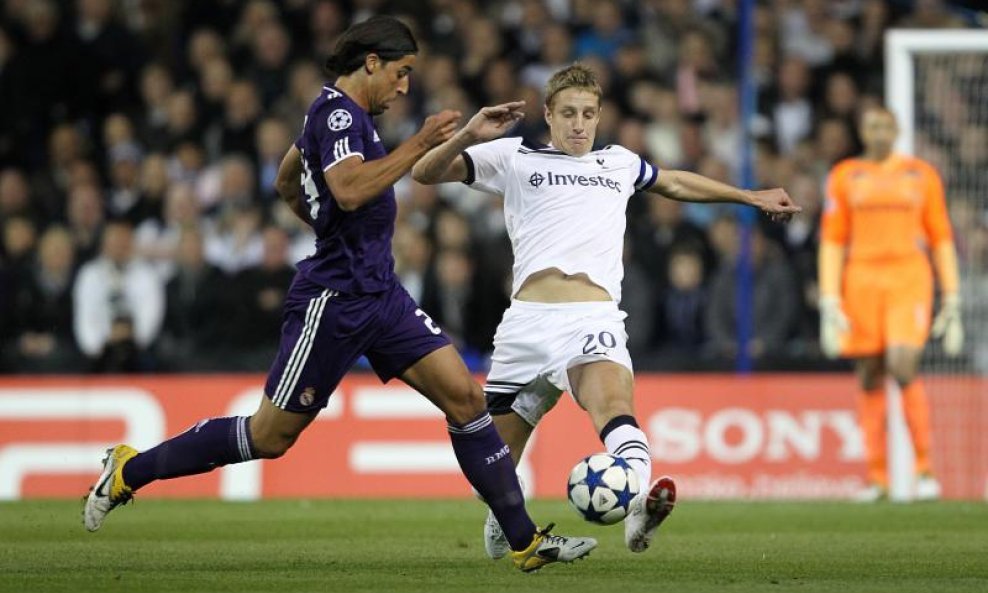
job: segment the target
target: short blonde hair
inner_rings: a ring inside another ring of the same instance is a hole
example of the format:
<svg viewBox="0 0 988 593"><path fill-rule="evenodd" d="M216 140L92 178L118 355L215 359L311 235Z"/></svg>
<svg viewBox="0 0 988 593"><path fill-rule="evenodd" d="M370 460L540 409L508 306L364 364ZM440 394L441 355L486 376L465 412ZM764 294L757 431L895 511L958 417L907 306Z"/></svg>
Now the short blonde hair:
<svg viewBox="0 0 988 593"><path fill-rule="evenodd" d="M554 73L546 85L545 92L545 105L551 108L553 100L558 93L568 88L580 88L593 93L598 97L598 101L602 100L603 92L594 72L584 64L577 62Z"/></svg>

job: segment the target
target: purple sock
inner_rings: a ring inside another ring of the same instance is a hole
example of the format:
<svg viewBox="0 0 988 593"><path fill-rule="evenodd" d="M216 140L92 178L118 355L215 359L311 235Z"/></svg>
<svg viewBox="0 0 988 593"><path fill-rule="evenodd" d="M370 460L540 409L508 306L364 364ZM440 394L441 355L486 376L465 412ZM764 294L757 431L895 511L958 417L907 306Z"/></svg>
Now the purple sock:
<svg viewBox="0 0 988 593"><path fill-rule="evenodd" d="M130 459L123 467L124 482L135 491L153 481L203 473L224 465L252 460L256 458L253 448L249 425L249 417L240 416L205 419L188 430Z"/></svg>
<svg viewBox="0 0 988 593"><path fill-rule="evenodd" d="M483 498L493 512L513 550L523 550L531 544L536 528L525 508L523 495L508 447L499 436L489 413L485 412L475 419L461 426L448 425L448 429L456 457L463 473L471 484Z"/></svg>

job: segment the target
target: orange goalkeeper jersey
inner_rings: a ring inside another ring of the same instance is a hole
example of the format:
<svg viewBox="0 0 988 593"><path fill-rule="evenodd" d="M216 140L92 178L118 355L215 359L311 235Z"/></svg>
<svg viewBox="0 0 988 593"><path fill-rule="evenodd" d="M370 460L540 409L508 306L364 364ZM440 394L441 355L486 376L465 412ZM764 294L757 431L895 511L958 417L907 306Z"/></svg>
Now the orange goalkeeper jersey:
<svg viewBox="0 0 988 593"><path fill-rule="evenodd" d="M821 239L846 246L848 262L873 262L915 256L925 256L928 249L953 238L946 207L943 186L937 171L924 160L904 155L894 154L880 163L858 158L847 159L834 166L827 183L827 198L822 220Z"/></svg>

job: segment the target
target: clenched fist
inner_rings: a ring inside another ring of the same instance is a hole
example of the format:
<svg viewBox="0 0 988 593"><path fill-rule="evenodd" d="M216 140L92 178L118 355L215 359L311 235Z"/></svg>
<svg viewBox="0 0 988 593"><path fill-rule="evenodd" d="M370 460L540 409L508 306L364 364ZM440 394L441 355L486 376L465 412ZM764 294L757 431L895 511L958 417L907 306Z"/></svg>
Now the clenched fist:
<svg viewBox="0 0 988 593"><path fill-rule="evenodd" d="M460 111L448 110L443 110L442 112L427 117L418 133L416 135L425 147L430 148L439 145L451 138L455 132L461 115Z"/></svg>

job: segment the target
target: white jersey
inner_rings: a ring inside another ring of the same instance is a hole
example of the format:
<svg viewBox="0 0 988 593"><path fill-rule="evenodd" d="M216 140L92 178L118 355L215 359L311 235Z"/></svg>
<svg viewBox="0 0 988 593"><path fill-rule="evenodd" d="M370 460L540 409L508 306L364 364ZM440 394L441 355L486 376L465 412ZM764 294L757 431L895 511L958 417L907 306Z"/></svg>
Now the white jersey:
<svg viewBox="0 0 988 593"><path fill-rule="evenodd" d="M620 146L612 145L580 157L570 156L555 148L523 142L521 138L503 138L471 147L464 152L468 173L465 183L477 189L504 196L506 225L514 255L512 297L531 274L554 267L566 274L586 274L592 282L604 288L616 302L620 302L623 273L623 251L627 201L634 192L650 187L657 179L658 169L636 154Z"/></svg>

